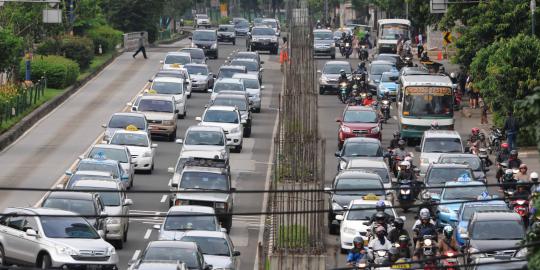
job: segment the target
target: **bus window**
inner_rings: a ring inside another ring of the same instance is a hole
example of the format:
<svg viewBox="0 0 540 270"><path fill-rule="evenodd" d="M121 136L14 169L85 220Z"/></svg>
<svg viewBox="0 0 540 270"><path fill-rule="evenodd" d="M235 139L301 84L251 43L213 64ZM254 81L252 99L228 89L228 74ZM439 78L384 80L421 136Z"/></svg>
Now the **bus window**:
<svg viewBox="0 0 540 270"><path fill-rule="evenodd" d="M453 116L453 98L451 89L447 87L406 87L403 99L403 116L411 117L434 116L444 116L449 117Z"/></svg>

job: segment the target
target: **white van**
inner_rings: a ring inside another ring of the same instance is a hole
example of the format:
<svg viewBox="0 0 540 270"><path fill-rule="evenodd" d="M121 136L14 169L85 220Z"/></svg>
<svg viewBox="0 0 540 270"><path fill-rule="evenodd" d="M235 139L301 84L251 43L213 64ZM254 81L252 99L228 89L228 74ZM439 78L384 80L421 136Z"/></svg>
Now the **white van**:
<svg viewBox="0 0 540 270"><path fill-rule="evenodd" d="M449 130L426 130L423 134L420 145L416 147L416 151L421 152L420 157L420 165L421 175L425 174L430 164L437 161L442 154L449 153L464 153L464 147L460 136L457 131Z"/></svg>

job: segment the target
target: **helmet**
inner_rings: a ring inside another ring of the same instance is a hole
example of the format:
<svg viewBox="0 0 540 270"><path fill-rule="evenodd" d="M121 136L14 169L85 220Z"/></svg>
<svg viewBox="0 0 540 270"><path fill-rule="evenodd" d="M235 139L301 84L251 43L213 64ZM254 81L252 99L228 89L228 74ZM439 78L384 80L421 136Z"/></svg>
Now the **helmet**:
<svg viewBox="0 0 540 270"><path fill-rule="evenodd" d="M516 184L516 188L525 188L527 186L527 182L523 181L524 180L519 180Z"/></svg>
<svg viewBox="0 0 540 270"><path fill-rule="evenodd" d="M454 72L453 71L450 75L450 76L452 79L456 78L456 76Z"/></svg>
<svg viewBox="0 0 540 270"><path fill-rule="evenodd" d="M424 201L431 201L432 197L429 191L425 190L426 191L423 191L421 195L421 199Z"/></svg>
<svg viewBox="0 0 540 270"><path fill-rule="evenodd" d="M377 101L373 101L371 105L374 107L377 107L378 106L378 102Z"/></svg>
<svg viewBox="0 0 540 270"><path fill-rule="evenodd" d="M518 154L517 150L511 150L510 152L510 156L514 156L512 157L517 158Z"/></svg>
<svg viewBox="0 0 540 270"><path fill-rule="evenodd" d="M514 176L513 174L513 170L511 169L506 169L503 177L505 181L506 180L512 180Z"/></svg>
<svg viewBox="0 0 540 270"><path fill-rule="evenodd" d="M430 213L428 209L424 208L420 210L420 215L419 213L420 219L430 219Z"/></svg>
<svg viewBox="0 0 540 270"><path fill-rule="evenodd" d="M320 20L317 20L317 23L320 23Z"/></svg>
<svg viewBox="0 0 540 270"><path fill-rule="evenodd" d="M343 69L341 69L340 72L340 74L345 74L345 70Z"/></svg>
<svg viewBox="0 0 540 270"><path fill-rule="evenodd" d="M357 94L357 89L354 87L353 86L352 94Z"/></svg>
<svg viewBox="0 0 540 270"><path fill-rule="evenodd" d="M353 246L357 248L363 248L363 241L362 237L358 236L356 236L353 240ZM360 247L357 246L360 245Z"/></svg>
<svg viewBox="0 0 540 270"><path fill-rule="evenodd" d="M384 226L377 226L377 228L375 230L376 234L384 233L386 232L386 228L385 230Z"/></svg>
<svg viewBox="0 0 540 270"><path fill-rule="evenodd" d="M507 143L502 143L501 146L501 148L506 149L508 149L509 148L509 144Z"/></svg>
<svg viewBox="0 0 540 270"><path fill-rule="evenodd" d="M476 127L473 127L471 131L473 135L478 135L480 131L480 129Z"/></svg>
<svg viewBox="0 0 540 270"><path fill-rule="evenodd" d="M373 94L372 93L368 93L367 96L368 98L372 98Z"/></svg>
<svg viewBox="0 0 540 270"><path fill-rule="evenodd" d="M386 207L385 203L383 203L385 202L381 200L377 202L375 206L376 210L379 211L384 211Z"/></svg>
<svg viewBox="0 0 540 270"><path fill-rule="evenodd" d="M527 165L523 163L523 165L522 163L519 167L519 169L526 169L527 170L528 169Z"/></svg>
<svg viewBox="0 0 540 270"><path fill-rule="evenodd" d="M401 139L398 141L398 145L401 149L402 146L405 146L405 141Z"/></svg>
<svg viewBox="0 0 540 270"><path fill-rule="evenodd" d="M485 139L485 134L484 133L480 133L479 135L479 139L482 141L486 140Z"/></svg>
<svg viewBox="0 0 540 270"><path fill-rule="evenodd" d="M384 221L386 218L386 216L384 212L380 211L376 212L375 216L375 220L380 221Z"/></svg>
<svg viewBox="0 0 540 270"><path fill-rule="evenodd" d="M439 125L437 121L433 121L431 124L431 128L433 128L438 129L439 127Z"/></svg>
<svg viewBox="0 0 540 270"><path fill-rule="evenodd" d="M443 228L443 232L446 237L447 238L451 238L453 235L454 228L453 230L452 226L448 225Z"/></svg>
<svg viewBox="0 0 540 270"><path fill-rule="evenodd" d="M360 67L363 68L365 67L365 63L364 62L360 62L358 65L359 69Z"/></svg>
<svg viewBox="0 0 540 270"><path fill-rule="evenodd" d="M530 180L534 182L537 182L538 180L538 173L536 172L532 172L530 175Z"/></svg>
<svg viewBox="0 0 540 270"><path fill-rule="evenodd" d="M395 131L393 134L393 137L396 138L400 137L400 132L399 131Z"/></svg>
<svg viewBox="0 0 540 270"><path fill-rule="evenodd" d="M409 238L408 236L404 234L405 235L400 235L398 239L398 242L404 243L408 243L410 239Z"/></svg>
<svg viewBox="0 0 540 270"><path fill-rule="evenodd" d="M406 161L412 164L412 162L413 160L411 156L406 156L404 160L405 161Z"/></svg>
<svg viewBox="0 0 540 270"><path fill-rule="evenodd" d="M444 66L441 65L439 68L439 72L441 73L445 72L445 70Z"/></svg>
<svg viewBox="0 0 540 270"><path fill-rule="evenodd" d="M404 222L402 218L396 218L394 221L394 227L400 229L402 229L404 225Z"/></svg>
<svg viewBox="0 0 540 270"><path fill-rule="evenodd" d="M399 165L399 166L404 167L407 169L411 168L410 167L410 162L408 161L402 161Z"/></svg>

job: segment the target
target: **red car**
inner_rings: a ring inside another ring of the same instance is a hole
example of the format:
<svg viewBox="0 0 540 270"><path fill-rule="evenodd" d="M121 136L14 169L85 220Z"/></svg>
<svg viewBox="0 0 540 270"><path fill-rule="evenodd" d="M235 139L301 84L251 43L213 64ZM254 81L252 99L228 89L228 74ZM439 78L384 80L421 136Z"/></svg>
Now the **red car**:
<svg viewBox="0 0 540 270"><path fill-rule="evenodd" d="M347 106L345 109L341 118L336 118L336 122L340 122L338 133L338 148L341 149L345 140L351 137L364 137L375 138L381 140L382 136L381 131L382 130L378 113L372 107L362 106Z"/></svg>

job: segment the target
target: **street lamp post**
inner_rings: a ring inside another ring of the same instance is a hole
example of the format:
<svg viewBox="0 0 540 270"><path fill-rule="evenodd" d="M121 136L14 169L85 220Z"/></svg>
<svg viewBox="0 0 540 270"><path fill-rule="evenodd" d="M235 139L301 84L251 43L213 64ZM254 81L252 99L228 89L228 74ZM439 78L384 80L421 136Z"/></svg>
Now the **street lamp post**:
<svg viewBox="0 0 540 270"><path fill-rule="evenodd" d="M531 24L532 32L532 36L535 36L535 16L536 4L536 0L531 0L530 3L531 14L531 18L532 26Z"/></svg>

